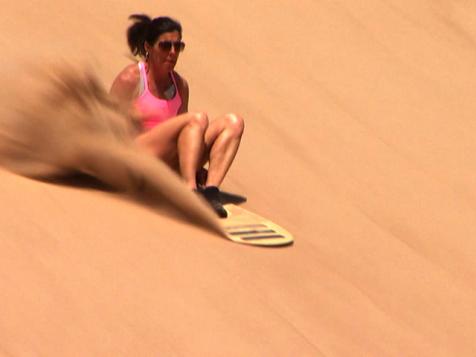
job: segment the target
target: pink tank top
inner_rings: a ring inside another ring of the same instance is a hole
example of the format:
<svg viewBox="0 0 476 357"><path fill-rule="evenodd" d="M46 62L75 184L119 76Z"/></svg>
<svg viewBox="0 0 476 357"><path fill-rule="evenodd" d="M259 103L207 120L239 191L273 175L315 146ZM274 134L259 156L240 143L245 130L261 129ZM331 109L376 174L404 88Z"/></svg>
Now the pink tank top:
<svg viewBox="0 0 476 357"><path fill-rule="evenodd" d="M168 100L159 98L153 95L149 90L145 65L142 61L138 63L140 74L140 82L139 97L135 100L134 104L136 108L143 116L142 126L146 131L165 121L177 115L182 103L174 75L171 71L171 76L175 89L175 94L173 98Z"/></svg>

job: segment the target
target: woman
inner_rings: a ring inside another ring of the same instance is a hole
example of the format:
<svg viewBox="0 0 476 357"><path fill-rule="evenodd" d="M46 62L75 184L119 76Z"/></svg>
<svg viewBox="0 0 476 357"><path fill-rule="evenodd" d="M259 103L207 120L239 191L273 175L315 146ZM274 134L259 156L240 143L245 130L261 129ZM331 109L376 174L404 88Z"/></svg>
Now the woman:
<svg viewBox="0 0 476 357"><path fill-rule="evenodd" d="M152 19L145 15L133 15L129 17L135 22L128 28L127 37L129 46L133 56L140 56L142 60L135 64L129 65L119 73L112 85L111 94L122 102L129 104L134 118L140 122L141 130L136 138L136 143L149 153L163 160L180 173L188 186L203 195L220 217L226 217L226 212L219 199L219 188L237 152L244 128L243 120L235 114L228 114L209 122L206 113L188 113L189 88L186 80L174 70L180 54L185 49L185 44L182 40L182 28L179 22L168 17L159 17ZM202 167L208 161L208 171L205 176ZM203 176L203 180L197 185L198 176Z"/></svg>

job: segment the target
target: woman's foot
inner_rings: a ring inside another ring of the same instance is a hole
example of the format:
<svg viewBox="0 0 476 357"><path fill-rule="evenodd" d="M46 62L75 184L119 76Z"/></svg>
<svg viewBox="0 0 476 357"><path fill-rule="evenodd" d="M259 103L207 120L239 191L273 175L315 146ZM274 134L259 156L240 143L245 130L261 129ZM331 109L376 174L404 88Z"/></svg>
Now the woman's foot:
<svg viewBox="0 0 476 357"><path fill-rule="evenodd" d="M209 186L204 188L199 188L195 191L199 193L200 193L210 205L216 213L220 218L226 218L227 216L227 212L224 208L222 203L221 202L219 193L219 189L215 186Z"/></svg>

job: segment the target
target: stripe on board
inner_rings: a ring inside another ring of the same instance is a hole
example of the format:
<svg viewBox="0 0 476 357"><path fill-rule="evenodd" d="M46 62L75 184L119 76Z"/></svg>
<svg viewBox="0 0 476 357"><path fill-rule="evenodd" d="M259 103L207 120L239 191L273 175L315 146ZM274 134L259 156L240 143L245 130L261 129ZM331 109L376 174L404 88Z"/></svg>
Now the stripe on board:
<svg viewBox="0 0 476 357"><path fill-rule="evenodd" d="M234 229L249 228L259 228L264 227L268 228L268 226L264 224L240 224L242 225L225 226L225 229L230 230Z"/></svg>
<svg viewBox="0 0 476 357"><path fill-rule="evenodd" d="M258 240L262 239L279 238L286 238L282 235L276 234L274 235L269 235L259 236L255 236L239 237L243 240Z"/></svg>
<svg viewBox="0 0 476 357"><path fill-rule="evenodd" d="M270 229L266 230L253 230L243 231L229 232L229 234L234 235L243 235L252 234L269 233L276 233L274 230Z"/></svg>

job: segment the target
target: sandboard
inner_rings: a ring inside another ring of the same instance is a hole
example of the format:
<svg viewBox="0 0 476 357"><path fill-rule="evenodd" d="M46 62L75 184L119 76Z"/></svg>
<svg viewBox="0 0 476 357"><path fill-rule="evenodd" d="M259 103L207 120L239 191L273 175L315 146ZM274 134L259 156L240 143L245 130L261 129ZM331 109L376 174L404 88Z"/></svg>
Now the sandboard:
<svg viewBox="0 0 476 357"><path fill-rule="evenodd" d="M260 246L283 246L293 244L293 236L287 231L278 225L269 220L232 203L228 203L223 206L227 211L228 217L220 220L227 236L231 240L237 243Z"/></svg>

